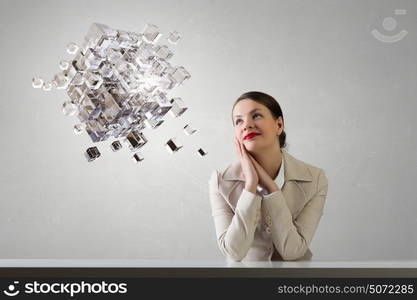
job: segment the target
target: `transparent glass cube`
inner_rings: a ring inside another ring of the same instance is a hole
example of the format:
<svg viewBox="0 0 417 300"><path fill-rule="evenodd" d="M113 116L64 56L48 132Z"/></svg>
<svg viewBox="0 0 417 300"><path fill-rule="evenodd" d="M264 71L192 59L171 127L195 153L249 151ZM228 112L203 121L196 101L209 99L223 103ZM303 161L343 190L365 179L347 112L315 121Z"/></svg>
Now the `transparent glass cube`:
<svg viewBox="0 0 417 300"><path fill-rule="evenodd" d="M66 70L68 69L70 65L69 61L65 60L61 60L59 63L59 68L62 70Z"/></svg>
<svg viewBox="0 0 417 300"><path fill-rule="evenodd" d="M101 57L95 52L90 49L88 49L85 54L85 65L91 70L96 70L105 59L106 58Z"/></svg>
<svg viewBox="0 0 417 300"><path fill-rule="evenodd" d="M169 139L165 145L165 147L170 154L174 153L181 149L183 146L179 144L175 138L171 138L170 141Z"/></svg>
<svg viewBox="0 0 417 300"><path fill-rule="evenodd" d="M142 32L143 36L142 36L144 40L148 43L157 43L162 34L161 34L159 29L156 25L147 23L144 28Z"/></svg>
<svg viewBox="0 0 417 300"><path fill-rule="evenodd" d="M161 125L164 121L165 120L151 120L145 119L144 123L146 126L146 127L151 129L155 129Z"/></svg>
<svg viewBox="0 0 417 300"><path fill-rule="evenodd" d="M67 77L62 73L59 73L55 75L53 80L57 89L66 89L69 83L69 81Z"/></svg>
<svg viewBox="0 0 417 300"><path fill-rule="evenodd" d="M73 65L70 64L68 68L61 73L66 77L67 77L68 81L71 82L77 73L77 72Z"/></svg>
<svg viewBox="0 0 417 300"><path fill-rule="evenodd" d="M47 81L43 83L43 87L42 87L44 91L51 91L53 86L52 82L51 81Z"/></svg>
<svg viewBox="0 0 417 300"><path fill-rule="evenodd" d="M90 72L89 72L85 74L85 82L88 88L92 89L90 90L95 90L99 88L102 84L103 82L103 78L97 74Z"/></svg>
<svg viewBox="0 0 417 300"><path fill-rule="evenodd" d="M170 111L169 112L170 115L174 117L178 117L182 115L188 108L189 107L186 107L182 99L178 97L174 98L169 101L172 103L172 107Z"/></svg>
<svg viewBox="0 0 417 300"><path fill-rule="evenodd" d="M77 44L73 42L69 43L66 47L66 49L69 54L76 54L79 48Z"/></svg>
<svg viewBox="0 0 417 300"><path fill-rule="evenodd" d="M80 72L84 72L85 71L87 67L85 63L85 59L86 59L84 55L80 52L76 55L76 56L72 62L72 66L74 67L76 71Z"/></svg>
<svg viewBox="0 0 417 300"><path fill-rule="evenodd" d="M94 48L98 45L100 44L103 39L113 40L116 39L118 32L117 30L111 28L106 25L98 23L93 23L90 27L86 36L85 37L82 49L86 50L89 48Z"/></svg>
<svg viewBox="0 0 417 300"><path fill-rule="evenodd" d="M78 107L73 103L70 101L68 100L64 102L62 107L62 111L65 116L71 116L75 115L78 111Z"/></svg>
<svg viewBox="0 0 417 300"><path fill-rule="evenodd" d="M114 74L113 71L112 66L106 63L107 64L102 64L99 70L100 74L101 72L102 77L107 79L111 79L112 75Z"/></svg>
<svg viewBox="0 0 417 300"><path fill-rule="evenodd" d="M182 84L185 80L190 78L191 76L185 68L181 66L182 67L177 67L172 74L170 74L173 81L175 82L176 86L178 86Z"/></svg>
<svg viewBox="0 0 417 300"><path fill-rule="evenodd" d="M106 92L105 96L103 101L101 101L103 105L103 111L102 113L104 118L108 121L112 121L119 116L122 111L122 108L114 98L111 94Z"/></svg>
<svg viewBox="0 0 417 300"><path fill-rule="evenodd" d="M38 77L34 77L33 79L32 77L32 84L33 88L42 88L44 83L43 79L42 79Z"/></svg>
<svg viewBox="0 0 417 300"><path fill-rule="evenodd" d="M185 125L183 129L185 134L188 136L189 136L196 132L197 130L190 125L192 124L189 124Z"/></svg>
<svg viewBox="0 0 417 300"><path fill-rule="evenodd" d="M83 85L85 81L85 77L79 72L77 72L73 78L71 82L71 85L78 86L79 86Z"/></svg>
<svg viewBox="0 0 417 300"><path fill-rule="evenodd" d="M74 133L78 135L82 133L85 129L85 124L83 123L78 123L80 124L75 124L73 128Z"/></svg>
<svg viewBox="0 0 417 300"><path fill-rule="evenodd" d="M173 53L167 46L163 45L158 47L155 52L158 56L160 58L164 60L166 60L170 59L173 55Z"/></svg>
<svg viewBox="0 0 417 300"><path fill-rule="evenodd" d="M94 160L99 157L101 155L97 147L91 147L87 149L85 153L85 156L88 162L90 162Z"/></svg>
<svg viewBox="0 0 417 300"><path fill-rule="evenodd" d="M177 31L173 31L168 34L168 36L167 40L172 44L177 44L181 37L179 33Z"/></svg>
<svg viewBox="0 0 417 300"><path fill-rule="evenodd" d="M111 143L111 148L113 152L115 152L121 149L122 147L122 143L121 145L120 141L117 140Z"/></svg>
<svg viewBox="0 0 417 300"><path fill-rule="evenodd" d="M112 48L109 48L107 51L107 59L110 63L114 65L115 64L119 62L119 60L123 58L123 56L120 51L116 50Z"/></svg>
<svg viewBox="0 0 417 300"><path fill-rule="evenodd" d="M143 155L139 152L137 152L133 155L132 159L135 163L139 162L144 160L144 159Z"/></svg>
<svg viewBox="0 0 417 300"><path fill-rule="evenodd" d="M131 151L134 151L140 148L147 143L147 139L144 137L143 133L139 132L140 131L132 130L126 137L125 142L128 146Z"/></svg>

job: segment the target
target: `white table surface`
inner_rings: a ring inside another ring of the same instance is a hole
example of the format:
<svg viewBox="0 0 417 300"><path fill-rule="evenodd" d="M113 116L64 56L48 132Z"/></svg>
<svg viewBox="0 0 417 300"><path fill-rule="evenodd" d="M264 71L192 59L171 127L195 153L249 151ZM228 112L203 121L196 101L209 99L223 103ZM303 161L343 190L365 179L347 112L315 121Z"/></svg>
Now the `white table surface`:
<svg viewBox="0 0 417 300"><path fill-rule="evenodd" d="M373 260L337 261L322 261L318 260L306 261L284 261L262 262L230 262L215 260L153 260L131 259L0 259L0 268L11 268L15 267L20 268L24 267L39 268L63 268L67 267L88 268L160 268L417 268L417 260Z"/></svg>

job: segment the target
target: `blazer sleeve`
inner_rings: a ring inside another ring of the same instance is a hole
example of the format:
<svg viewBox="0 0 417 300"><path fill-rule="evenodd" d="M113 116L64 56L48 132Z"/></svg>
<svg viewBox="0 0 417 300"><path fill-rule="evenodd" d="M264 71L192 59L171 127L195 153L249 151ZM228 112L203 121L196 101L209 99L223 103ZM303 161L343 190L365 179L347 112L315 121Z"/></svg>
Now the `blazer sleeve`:
<svg viewBox="0 0 417 300"><path fill-rule="evenodd" d="M267 217L267 222L271 228L272 239L275 247L284 260L295 260L304 256L308 249L310 243L317 228L324 210L324 206L327 195L328 187L328 180L323 170L320 170L317 185L317 190L314 196L306 204L294 221L292 215L287 205L283 194L281 190L275 192L263 197L263 204L271 217Z"/></svg>
<svg viewBox="0 0 417 300"><path fill-rule="evenodd" d="M217 240L218 245L221 251L226 257L235 261L241 261L246 255L253 241L256 228L260 215L262 197L243 189L235 208L235 213L231 208L223 196L219 193L218 184L218 172L215 170L212 174L209 181L209 193Z"/></svg>

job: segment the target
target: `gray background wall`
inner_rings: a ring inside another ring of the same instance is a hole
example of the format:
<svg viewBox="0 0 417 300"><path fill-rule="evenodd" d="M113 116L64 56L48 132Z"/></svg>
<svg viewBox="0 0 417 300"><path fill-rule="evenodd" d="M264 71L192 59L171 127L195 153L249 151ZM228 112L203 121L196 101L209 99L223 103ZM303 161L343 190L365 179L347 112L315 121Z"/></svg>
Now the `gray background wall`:
<svg viewBox="0 0 417 300"><path fill-rule="evenodd" d="M208 179L212 170L223 168L236 158L230 112L234 99L247 90L260 90L275 96L283 108L290 153L300 159L325 169L329 180L329 190L325 212L311 247L315 260L386 259L412 259L417 257L416 179L417 175L416 67L417 3L413 1L110 1L1 1L0 6L0 122L2 134L0 164L0 258L132 258L155 259L223 259L217 247L208 196ZM92 22L104 23L114 28L140 31L147 21L158 25L164 33L177 29L184 37L174 49L173 62L188 69L193 77L170 95L182 97L191 108L179 119L168 118L158 131L146 131L150 143L143 149L145 159L141 165L134 165L127 150L112 154L107 142L99 146L103 157L92 163L86 162L82 151L93 144L86 135L75 136L71 130L77 118L63 116L60 107L68 96L61 90L48 93L31 88L32 76L51 78L58 70L58 60L72 57L65 52L66 43L81 42ZM397 43L384 43L371 36L373 28L391 36L404 28L408 35ZM170 155L161 145L174 135L185 145L180 152ZM385 17L395 17L399 26L389 33L381 26ZM180 127L190 121L200 131L189 137L183 134ZM195 151L200 146L209 152L205 158L200 158ZM407 15L394 16L394 9L407 9Z"/></svg>

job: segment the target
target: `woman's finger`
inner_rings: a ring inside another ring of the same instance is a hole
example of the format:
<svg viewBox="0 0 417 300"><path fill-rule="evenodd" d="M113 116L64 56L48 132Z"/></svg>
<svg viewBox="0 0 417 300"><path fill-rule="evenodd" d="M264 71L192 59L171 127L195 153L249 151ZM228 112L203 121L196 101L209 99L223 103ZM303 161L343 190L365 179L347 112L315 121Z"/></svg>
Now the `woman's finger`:
<svg viewBox="0 0 417 300"><path fill-rule="evenodd" d="M258 166L257 162L249 152L248 157L258 173L259 173Z"/></svg>
<svg viewBox="0 0 417 300"><path fill-rule="evenodd" d="M241 155L241 151L239 143L236 137L235 139L235 145L239 156L241 157L242 153Z"/></svg>
<svg viewBox="0 0 417 300"><path fill-rule="evenodd" d="M243 156L246 158L248 158L248 153L243 143L241 143L242 151Z"/></svg>
<svg viewBox="0 0 417 300"><path fill-rule="evenodd" d="M242 147L243 155L244 159L246 160L248 164L252 166L256 172L256 170L255 166L252 160L251 159L252 155L248 152L244 145L242 143Z"/></svg>
<svg viewBox="0 0 417 300"><path fill-rule="evenodd" d="M249 156L252 162L257 169L259 166L259 164L251 154L250 156Z"/></svg>
<svg viewBox="0 0 417 300"><path fill-rule="evenodd" d="M256 160L254 157L250 156L251 160L259 175L262 175L260 176L267 174L265 170L262 167Z"/></svg>
<svg viewBox="0 0 417 300"><path fill-rule="evenodd" d="M243 154L242 143L238 140L237 140L239 147L241 155L243 156Z"/></svg>

